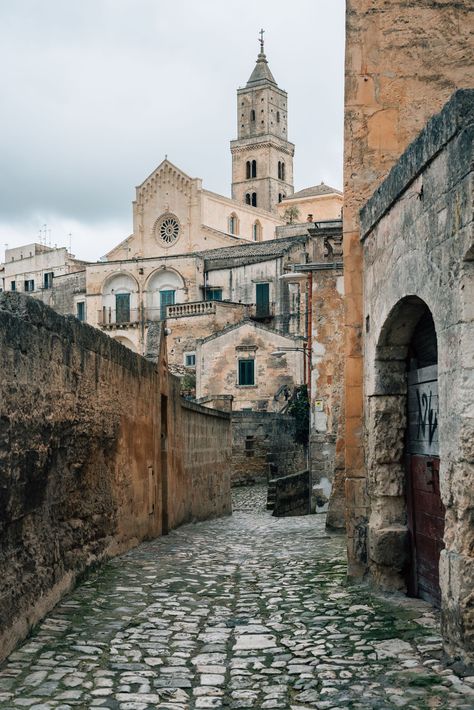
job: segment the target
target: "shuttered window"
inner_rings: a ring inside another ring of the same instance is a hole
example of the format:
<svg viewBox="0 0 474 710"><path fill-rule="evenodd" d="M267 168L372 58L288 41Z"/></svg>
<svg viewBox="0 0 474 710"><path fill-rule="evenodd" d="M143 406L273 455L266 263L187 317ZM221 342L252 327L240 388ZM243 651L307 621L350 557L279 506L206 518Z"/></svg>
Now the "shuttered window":
<svg viewBox="0 0 474 710"><path fill-rule="evenodd" d="M255 384L255 374L254 359L242 359L238 361L238 384L242 386L251 386Z"/></svg>

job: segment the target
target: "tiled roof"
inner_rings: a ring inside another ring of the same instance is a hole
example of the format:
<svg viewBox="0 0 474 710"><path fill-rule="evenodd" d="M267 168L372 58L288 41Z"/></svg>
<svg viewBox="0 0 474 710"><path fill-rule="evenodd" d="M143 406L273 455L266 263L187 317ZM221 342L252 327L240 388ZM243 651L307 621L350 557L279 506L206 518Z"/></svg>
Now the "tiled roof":
<svg viewBox="0 0 474 710"><path fill-rule="evenodd" d="M342 195L342 192L323 183L320 184L320 185L309 187L294 193L288 196L282 201L289 200L296 198L300 198L333 194Z"/></svg>
<svg viewBox="0 0 474 710"><path fill-rule="evenodd" d="M199 252L199 255L204 258L206 262L214 262L229 259L252 259L263 260L269 257L281 256L297 244L304 243L310 237L306 236L301 236L241 244L238 244L234 246L217 248Z"/></svg>

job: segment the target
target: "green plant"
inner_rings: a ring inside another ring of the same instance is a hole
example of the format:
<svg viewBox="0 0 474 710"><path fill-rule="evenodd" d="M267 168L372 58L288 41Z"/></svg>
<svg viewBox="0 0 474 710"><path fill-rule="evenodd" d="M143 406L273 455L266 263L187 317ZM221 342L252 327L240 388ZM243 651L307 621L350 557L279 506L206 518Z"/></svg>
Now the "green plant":
<svg viewBox="0 0 474 710"><path fill-rule="evenodd" d="M296 206L293 206L286 208L283 214L284 219L287 224L291 224L296 221L299 217L299 210Z"/></svg>
<svg viewBox="0 0 474 710"><path fill-rule="evenodd" d="M295 435L295 440L299 443L307 447L309 439L309 401L307 387L306 385L302 385L296 388L293 396L288 408L288 413L292 415L295 419L296 428Z"/></svg>
<svg viewBox="0 0 474 710"><path fill-rule="evenodd" d="M194 373L187 373L181 378L180 387L180 392L187 392L195 390L196 386L196 377Z"/></svg>

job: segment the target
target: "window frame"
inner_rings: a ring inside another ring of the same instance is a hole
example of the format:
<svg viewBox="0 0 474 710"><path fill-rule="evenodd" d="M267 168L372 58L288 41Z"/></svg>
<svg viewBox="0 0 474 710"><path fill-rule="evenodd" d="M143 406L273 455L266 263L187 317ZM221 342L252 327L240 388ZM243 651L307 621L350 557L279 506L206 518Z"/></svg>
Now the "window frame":
<svg viewBox="0 0 474 710"><path fill-rule="evenodd" d="M256 382L255 357L239 357L237 364L237 385L240 387L256 387ZM246 381L251 379L253 381Z"/></svg>
<svg viewBox="0 0 474 710"><path fill-rule="evenodd" d="M191 369L195 369L196 367L196 352L194 351L186 351L188 352L184 352L184 366ZM192 358L193 362L192 363L188 363L188 358Z"/></svg>

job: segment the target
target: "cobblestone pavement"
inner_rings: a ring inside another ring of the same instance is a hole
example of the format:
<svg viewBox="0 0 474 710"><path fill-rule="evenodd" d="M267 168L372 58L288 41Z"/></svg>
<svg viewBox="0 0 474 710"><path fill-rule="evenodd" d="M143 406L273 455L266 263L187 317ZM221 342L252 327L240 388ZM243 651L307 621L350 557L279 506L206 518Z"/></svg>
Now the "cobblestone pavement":
<svg viewBox="0 0 474 710"><path fill-rule="evenodd" d="M359 588L345 586L344 540L326 535L322 515L274 520L264 509L265 489L257 487L236 491L234 517L182 527L165 538L147 543L108 564L62 601L0 670L0 708L29 708L33 710L91 708L186 710L201 708L302 710L312 708L414 708L474 708L474 678L460 679L440 662L441 646L433 613L421 602L404 602L396 606Z"/></svg>

